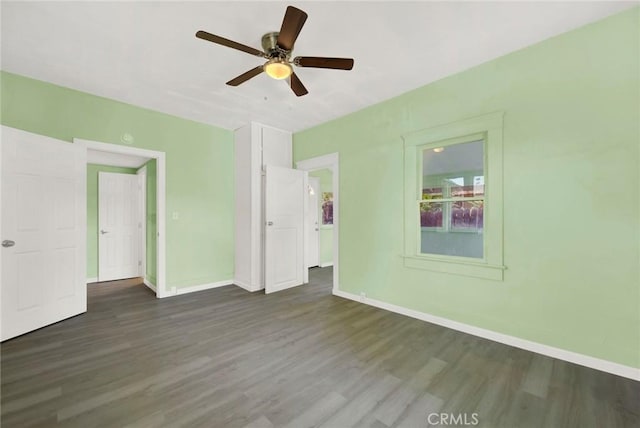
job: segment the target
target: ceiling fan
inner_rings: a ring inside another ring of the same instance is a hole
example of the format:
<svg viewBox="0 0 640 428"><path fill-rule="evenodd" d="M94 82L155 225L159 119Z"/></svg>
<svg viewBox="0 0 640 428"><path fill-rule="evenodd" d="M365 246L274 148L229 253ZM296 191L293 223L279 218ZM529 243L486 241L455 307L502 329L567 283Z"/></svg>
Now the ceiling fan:
<svg viewBox="0 0 640 428"><path fill-rule="evenodd" d="M297 96L307 95L308 91L294 72L292 66L333 69L349 70L353 68L354 60L349 58L312 57L300 56L291 59L291 54L296 40L308 16L305 12L292 6L288 6L279 32L271 32L262 36L262 43L263 51L251 47L204 31L197 31L196 37L267 59L266 63L258 66L225 83L231 86L237 86L245 82L263 72L275 79L280 80L290 77L290 87Z"/></svg>

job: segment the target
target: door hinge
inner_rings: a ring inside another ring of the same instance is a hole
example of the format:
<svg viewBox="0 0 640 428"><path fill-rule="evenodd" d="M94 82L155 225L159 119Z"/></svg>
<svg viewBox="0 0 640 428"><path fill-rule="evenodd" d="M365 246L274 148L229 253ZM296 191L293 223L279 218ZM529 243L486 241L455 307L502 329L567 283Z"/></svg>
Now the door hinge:
<svg viewBox="0 0 640 428"><path fill-rule="evenodd" d="M138 266L142 266L142 261L138 261Z"/></svg>

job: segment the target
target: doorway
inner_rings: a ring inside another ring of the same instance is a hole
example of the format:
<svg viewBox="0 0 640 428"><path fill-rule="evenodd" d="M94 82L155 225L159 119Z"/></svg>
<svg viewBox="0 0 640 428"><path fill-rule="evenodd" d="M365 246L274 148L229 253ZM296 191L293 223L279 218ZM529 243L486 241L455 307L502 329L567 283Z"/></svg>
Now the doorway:
<svg viewBox="0 0 640 428"><path fill-rule="evenodd" d="M309 208L308 225L309 229L308 252L308 267L318 267L322 268L326 267L333 266L333 204L334 200L333 195L333 176L330 169L325 168L309 172Z"/></svg>
<svg viewBox="0 0 640 428"><path fill-rule="evenodd" d="M100 169L105 177L110 173L116 172L130 176L129 181L140 185L137 201L146 200L144 219L140 218L135 226L135 242L129 247L140 249L144 248L144 253L137 250L135 272L143 278L145 284L160 298L168 296L165 287L166 270L165 241L165 153L161 152L79 139L74 139L74 143L86 148L88 171L96 172L95 177L87 175L87 186L92 185L94 180L96 184L95 209L95 234L89 231L87 244L88 264L88 281L99 279L99 262L106 263L99 254L98 247L102 247L103 256L107 253L106 242L100 242L99 236L111 235L115 237L116 229L107 227L103 224L98 225L98 198L97 185ZM131 201L127 205L133 210L140 211L140 206ZM95 266L92 271L92 248L95 248ZM112 246L111 253L118 252L117 248ZM88 224L91 220L91 213L88 211ZM149 184L141 186L143 180ZM105 279L116 279L106 276ZM89 211L92 205L88 203ZM128 234L131 238L131 229ZM128 272L134 268L129 267ZM91 239L92 234L95 239Z"/></svg>
<svg viewBox="0 0 640 428"><path fill-rule="evenodd" d="M332 281L332 291L334 295L339 288L339 163L338 153L325 155L296 162L297 169L308 171L311 183L312 177L317 177L319 184L316 198L309 197L309 207L306 218L308 235L316 231L311 227L315 216L310 212L315 209L313 200L317 199L318 235L318 263L316 268L312 266L314 249L307 246L305 250L305 259L309 268L311 277L323 277L330 273ZM315 240L309 235L307 241L312 246ZM311 194L312 184L308 190Z"/></svg>

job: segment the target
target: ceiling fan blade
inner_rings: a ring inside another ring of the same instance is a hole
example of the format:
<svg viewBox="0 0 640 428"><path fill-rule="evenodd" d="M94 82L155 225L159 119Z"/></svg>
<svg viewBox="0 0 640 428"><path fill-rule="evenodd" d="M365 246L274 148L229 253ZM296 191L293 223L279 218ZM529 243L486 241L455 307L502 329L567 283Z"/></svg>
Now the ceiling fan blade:
<svg viewBox="0 0 640 428"><path fill-rule="evenodd" d="M296 40L308 16L305 12L292 6L288 6L285 13L277 41L277 43L283 50L292 50Z"/></svg>
<svg viewBox="0 0 640 428"><path fill-rule="evenodd" d="M290 84L291 88L295 94L299 97L308 94L308 91L302 83L295 73L292 73L290 77Z"/></svg>
<svg viewBox="0 0 640 428"><path fill-rule="evenodd" d="M303 67L321 68L332 69L351 70L354 64L354 60L350 58L341 58L319 57L295 57L294 60L294 64Z"/></svg>
<svg viewBox="0 0 640 428"><path fill-rule="evenodd" d="M241 84L263 72L263 67L264 66L260 65L246 72L225 83L231 86L237 86Z"/></svg>
<svg viewBox="0 0 640 428"><path fill-rule="evenodd" d="M201 30L196 33L196 37L205 40L218 44L245 52L253 55L262 57L266 57L265 53L259 50L239 43L204 31Z"/></svg>

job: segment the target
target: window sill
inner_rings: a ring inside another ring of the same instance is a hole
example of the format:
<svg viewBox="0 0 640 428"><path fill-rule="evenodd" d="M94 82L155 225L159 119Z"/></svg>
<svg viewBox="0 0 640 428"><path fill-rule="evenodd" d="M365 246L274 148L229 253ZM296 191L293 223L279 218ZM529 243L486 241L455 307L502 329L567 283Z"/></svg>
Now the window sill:
<svg viewBox="0 0 640 428"><path fill-rule="evenodd" d="M404 256L404 266L410 268L428 270L436 272L446 273L499 281L503 281L503 272L507 267L498 265L491 265L486 263L463 260L458 258L454 259L444 258L433 258L426 256Z"/></svg>

